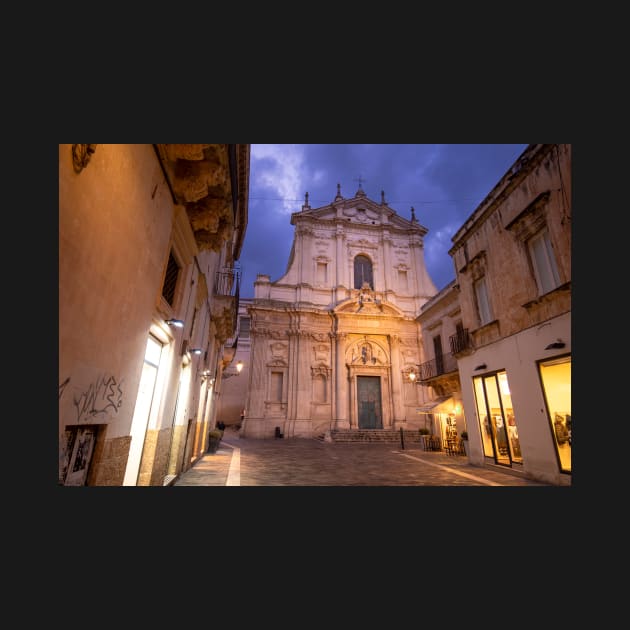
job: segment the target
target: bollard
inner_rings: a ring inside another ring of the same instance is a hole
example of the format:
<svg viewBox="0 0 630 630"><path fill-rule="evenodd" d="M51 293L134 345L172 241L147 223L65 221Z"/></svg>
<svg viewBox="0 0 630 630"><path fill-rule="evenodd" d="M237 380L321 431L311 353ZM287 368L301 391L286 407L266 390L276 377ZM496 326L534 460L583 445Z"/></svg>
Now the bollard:
<svg viewBox="0 0 630 630"><path fill-rule="evenodd" d="M401 449L404 450L404 442L403 427L400 427L400 433L401 445Z"/></svg>

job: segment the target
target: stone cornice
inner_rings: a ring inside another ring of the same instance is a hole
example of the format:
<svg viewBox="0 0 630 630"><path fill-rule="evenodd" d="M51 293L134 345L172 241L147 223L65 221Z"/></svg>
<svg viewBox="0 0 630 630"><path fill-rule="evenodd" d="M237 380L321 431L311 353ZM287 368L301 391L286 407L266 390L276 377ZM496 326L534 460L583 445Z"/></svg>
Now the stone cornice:
<svg viewBox="0 0 630 630"><path fill-rule="evenodd" d="M229 250L228 264L239 257L247 224L247 216L249 177L249 145L205 144L156 144L155 147L175 202L184 206L199 250L220 251L226 242L233 241L235 246Z"/></svg>

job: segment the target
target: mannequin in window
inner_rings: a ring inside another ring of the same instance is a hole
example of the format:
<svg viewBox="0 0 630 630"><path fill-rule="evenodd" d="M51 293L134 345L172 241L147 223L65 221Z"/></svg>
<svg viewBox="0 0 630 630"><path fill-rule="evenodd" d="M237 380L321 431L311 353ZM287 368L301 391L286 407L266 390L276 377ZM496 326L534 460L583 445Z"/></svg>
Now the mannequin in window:
<svg viewBox="0 0 630 630"><path fill-rule="evenodd" d="M559 445L563 444L569 440L569 434L567 429L564 423L561 415L556 413L555 416L554 426L556 435L557 442Z"/></svg>

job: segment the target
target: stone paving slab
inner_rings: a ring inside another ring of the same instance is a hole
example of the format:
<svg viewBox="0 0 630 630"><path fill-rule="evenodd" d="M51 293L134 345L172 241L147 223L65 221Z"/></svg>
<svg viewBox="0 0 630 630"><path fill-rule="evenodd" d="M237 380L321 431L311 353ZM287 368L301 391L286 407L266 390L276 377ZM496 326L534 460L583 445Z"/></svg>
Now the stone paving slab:
<svg viewBox="0 0 630 630"><path fill-rule="evenodd" d="M419 444L406 444L403 450L400 444L342 443L323 442L315 439L245 439L227 430L216 454L204 454L192 468L180 475L173 485L178 486L542 486L549 485L491 467L479 467L470 465L466 456L450 456L443 453L424 451Z"/></svg>

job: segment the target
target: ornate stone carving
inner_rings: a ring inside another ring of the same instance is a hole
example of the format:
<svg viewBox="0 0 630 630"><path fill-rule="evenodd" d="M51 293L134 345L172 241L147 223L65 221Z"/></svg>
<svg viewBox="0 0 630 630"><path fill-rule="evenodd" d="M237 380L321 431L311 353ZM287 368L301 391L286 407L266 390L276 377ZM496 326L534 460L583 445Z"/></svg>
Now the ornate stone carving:
<svg viewBox="0 0 630 630"><path fill-rule="evenodd" d="M317 345L313 346L314 355L316 361L323 361L328 363L330 350L329 346L322 344Z"/></svg>
<svg viewBox="0 0 630 630"><path fill-rule="evenodd" d="M271 352L273 360L278 359L286 360L288 355L288 347L286 343L279 342L275 342L270 344L269 348Z"/></svg>

